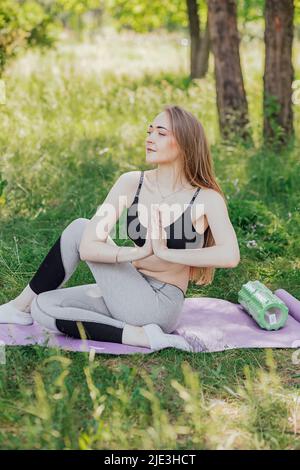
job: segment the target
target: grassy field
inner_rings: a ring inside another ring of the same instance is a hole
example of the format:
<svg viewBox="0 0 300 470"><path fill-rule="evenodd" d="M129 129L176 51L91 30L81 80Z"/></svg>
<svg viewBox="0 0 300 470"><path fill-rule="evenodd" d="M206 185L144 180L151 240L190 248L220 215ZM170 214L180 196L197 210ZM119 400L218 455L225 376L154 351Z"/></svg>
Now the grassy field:
<svg viewBox="0 0 300 470"><path fill-rule="evenodd" d="M75 43L66 37L56 49L43 54L30 52L13 63L6 73L7 104L0 108L0 176L9 182L0 201L0 305L16 296L29 281L48 250L68 223L79 217L91 217L120 173L134 169L148 169L145 159L144 144L147 124L169 103L179 104L197 115L203 124L211 144L217 178L228 199L229 214L239 239L241 262L236 269L217 269L213 284L203 288L190 284L187 297L204 296L220 298L235 302L241 285L249 280L258 279L272 290L283 288L300 299L299 250L300 243L299 140L279 151L263 148L261 144L263 48L261 41L241 42L242 61L254 139L254 147L246 147L234 141L230 144L220 144L217 120L212 58L206 79L188 81L188 51L179 35L148 35L124 34L100 37L93 43ZM170 349L148 355L115 356L65 352L36 346L6 347L6 364L0 365L0 449L295 449L300 447L300 404L299 387L300 367L292 362L292 349L243 349L212 353L191 353ZM85 262L81 263L65 287L95 282ZM296 135L300 135L299 106L294 106ZM300 59L295 54L295 74L299 79ZM115 239L117 243L133 246L132 241Z"/></svg>

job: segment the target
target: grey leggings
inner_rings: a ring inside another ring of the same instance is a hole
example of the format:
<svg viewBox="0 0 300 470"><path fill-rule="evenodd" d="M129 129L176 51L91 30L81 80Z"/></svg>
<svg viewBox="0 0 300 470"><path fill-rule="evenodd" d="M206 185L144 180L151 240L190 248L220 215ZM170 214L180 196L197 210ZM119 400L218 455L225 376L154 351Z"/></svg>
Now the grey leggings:
<svg viewBox="0 0 300 470"><path fill-rule="evenodd" d="M139 271L130 262L112 263L105 263L85 261L93 274L96 283L65 288L60 288L72 275L80 261L79 250L80 241L85 227L89 219L79 218L71 222L62 233L45 258L29 284L33 291L38 294L31 304L31 313L34 320L51 330L64 333L70 336L78 337L78 331L75 327L77 321L84 322L89 339L96 339L117 342L121 342L121 333L125 324L141 326L151 323L157 323L166 334L174 331L181 313L185 297L183 291L178 287L172 284L162 282ZM109 236L109 244L116 244Z"/></svg>

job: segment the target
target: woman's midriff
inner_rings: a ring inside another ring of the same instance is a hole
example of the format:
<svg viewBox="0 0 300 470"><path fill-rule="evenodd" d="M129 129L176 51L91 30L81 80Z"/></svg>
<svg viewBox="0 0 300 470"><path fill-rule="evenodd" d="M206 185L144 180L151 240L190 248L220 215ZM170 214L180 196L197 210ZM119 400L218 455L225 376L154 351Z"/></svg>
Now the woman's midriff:
<svg viewBox="0 0 300 470"><path fill-rule="evenodd" d="M185 266L181 264L177 264L165 262L159 258L155 255L150 255L149 257L139 260L132 261L132 263L136 268L139 271L146 275L151 276L162 282L172 284L180 288L185 295L188 286L189 280L189 266Z"/></svg>

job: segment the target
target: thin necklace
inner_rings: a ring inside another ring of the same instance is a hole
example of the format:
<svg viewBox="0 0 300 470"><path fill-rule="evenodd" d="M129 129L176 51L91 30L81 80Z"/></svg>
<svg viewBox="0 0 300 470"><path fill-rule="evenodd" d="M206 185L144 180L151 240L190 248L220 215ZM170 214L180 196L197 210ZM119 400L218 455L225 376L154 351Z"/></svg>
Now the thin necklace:
<svg viewBox="0 0 300 470"><path fill-rule="evenodd" d="M156 171L156 182L158 190L162 199L166 199L167 198L171 195L175 194L183 189L183 188L182 186L179 190L175 191L172 192L165 196L163 196L159 187L157 173ZM189 189L184 189L187 190Z"/></svg>

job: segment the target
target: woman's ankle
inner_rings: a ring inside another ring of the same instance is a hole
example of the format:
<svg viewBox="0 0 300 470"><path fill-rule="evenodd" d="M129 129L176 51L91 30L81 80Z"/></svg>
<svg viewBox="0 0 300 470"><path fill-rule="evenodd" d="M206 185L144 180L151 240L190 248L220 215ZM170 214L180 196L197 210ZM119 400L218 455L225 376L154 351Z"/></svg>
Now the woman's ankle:
<svg viewBox="0 0 300 470"><path fill-rule="evenodd" d="M31 308L31 304L34 299L37 295L37 294L33 292L29 285L27 285L21 293L14 299L11 302L15 308L25 312L30 313Z"/></svg>
<svg viewBox="0 0 300 470"><path fill-rule="evenodd" d="M31 309L31 301L29 305L27 304L23 304L25 303L21 301L16 299L13 299L10 303L16 308L21 311L28 313L30 313Z"/></svg>

